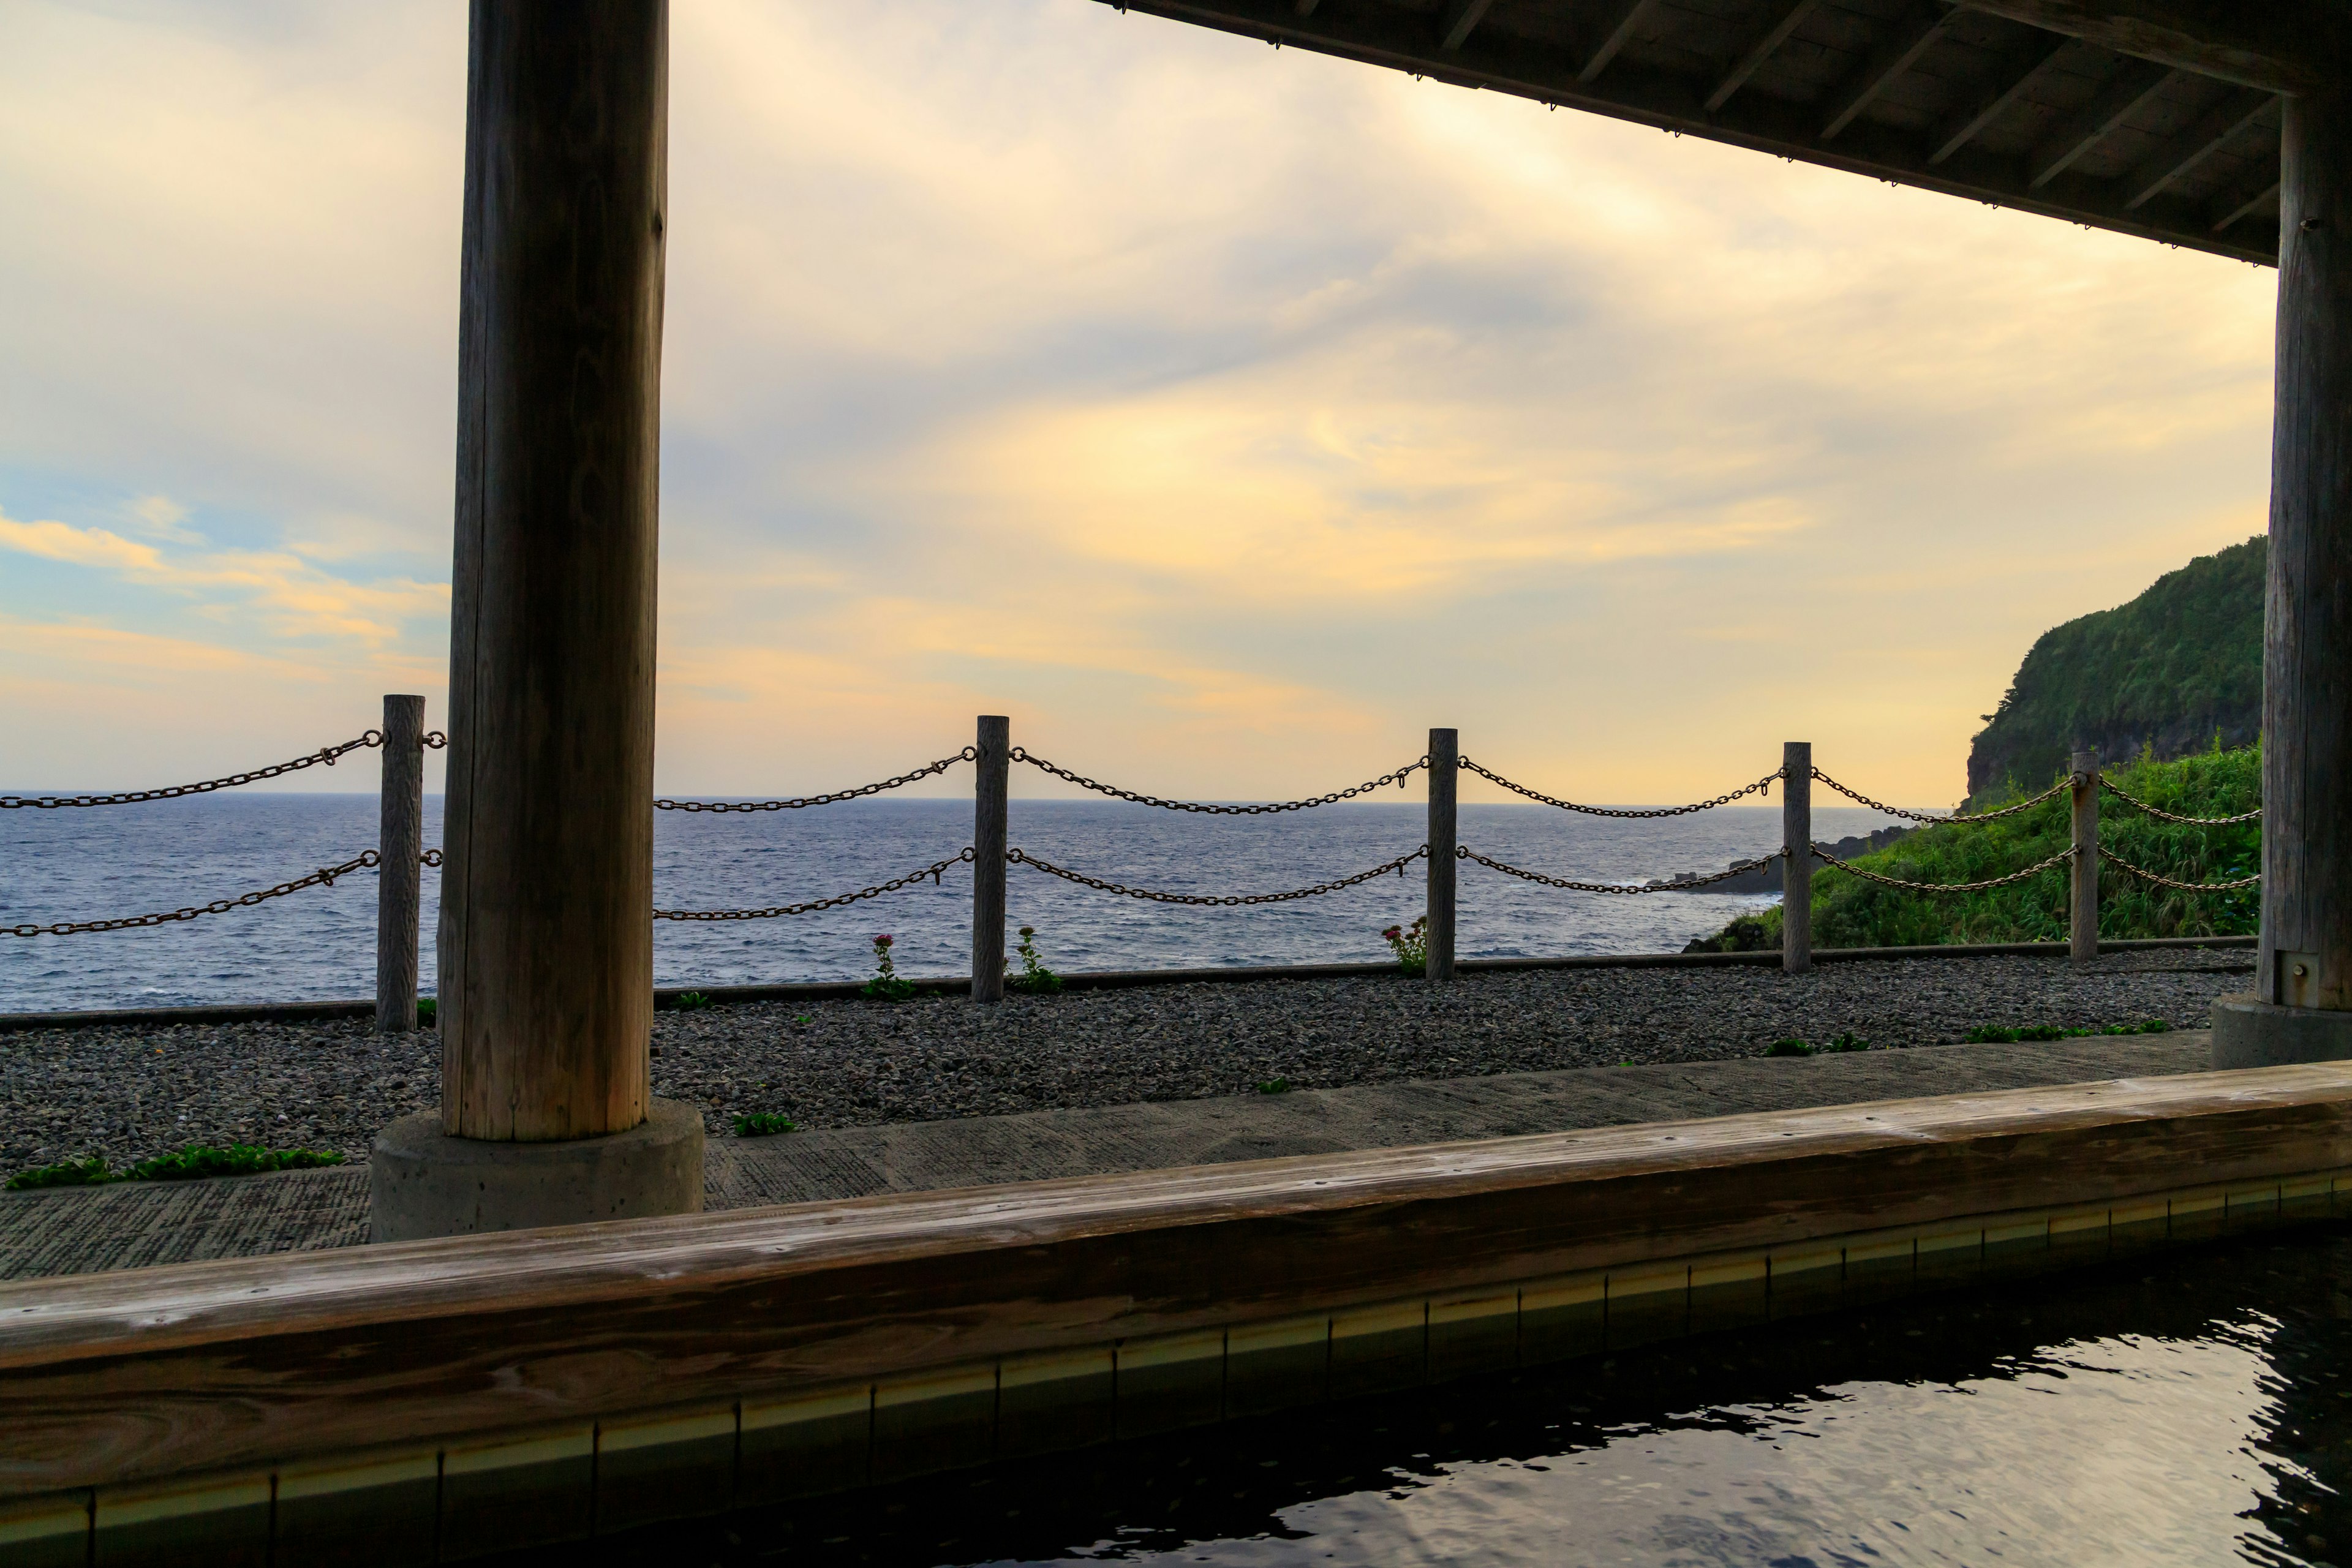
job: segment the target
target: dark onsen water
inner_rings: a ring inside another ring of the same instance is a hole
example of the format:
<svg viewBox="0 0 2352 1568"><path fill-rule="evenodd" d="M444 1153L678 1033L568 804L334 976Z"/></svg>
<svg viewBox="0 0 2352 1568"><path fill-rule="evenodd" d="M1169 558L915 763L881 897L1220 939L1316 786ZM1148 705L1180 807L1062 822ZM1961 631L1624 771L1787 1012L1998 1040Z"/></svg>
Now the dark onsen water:
<svg viewBox="0 0 2352 1568"><path fill-rule="evenodd" d="M2334 1227L1707 1338L1562 1366L645 1531L510 1563L919 1566L1100 1561L1176 1564L1633 1564L1644 1568L1923 1564L2315 1564L2352 1560L2352 1228Z"/></svg>

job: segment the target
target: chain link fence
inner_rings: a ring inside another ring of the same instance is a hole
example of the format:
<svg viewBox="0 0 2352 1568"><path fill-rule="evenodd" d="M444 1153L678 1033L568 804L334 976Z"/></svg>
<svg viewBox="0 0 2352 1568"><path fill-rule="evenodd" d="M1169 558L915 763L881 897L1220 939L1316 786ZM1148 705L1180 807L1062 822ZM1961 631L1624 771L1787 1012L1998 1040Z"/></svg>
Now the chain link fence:
<svg viewBox="0 0 2352 1568"><path fill-rule="evenodd" d="M1948 823L1960 824L1986 822L2021 814L2042 804L2073 788L2073 779L2063 780L2042 794L1996 810L1974 814L1944 814L1923 813L1892 806L1849 788L1816 768L1811 771L1811 777L1861 805L1895 817L1928 825Z"/></svg>
<svg viewBox="0 0 2352 1568"><path fill-rule="evenodd" d="M2032 866L2000 877L1966 883L1924 883L1888 877L1855 865L1814 845L1811 849L1815 858L1860 879L1893 889L1934 894L1958 894L1980 891L2022 881L2074 859L2077 850L2072 847Z"/></svg>
<svg viewBox="0 0 2352 1568"><path fill-rule="evenodd" d="M1175 811L1213 816L1260 816L1305 810L1367 795L1393 784L1402 789L1412 773L1430 764L1426 755L1379 777L1352 787L1317 796L1285 802L1252 804L1224 804L1180 801L1150 795L1108 784L1061 766L1014 745L1008 753L1009 760L1028 764L1062 780L1125 802Z"/></svg>
<svg viewBox="0 0 2352 1568"><path fill-rule="evenodd" d="M933 762L901 774L846 790L806 797L792 797L743 802L709 802L657 798L654 803L655 809L692 813L749 813L803 809L874 795L942 773L958 763L976 760L977 749L968 746L958 753Z"/></svg>
<svg viewBox="0 0 2352 1568"><path fill-rule="evenodd" d="M2231 816L2213 818L2189 816L2170 813L2130 795L2117 787L2102 775L2100 783L2103 789L2126 805L2152 817L2176 825L2217 826L2241 824L2259 820L2263 815L2262 808Z"/></svg>
<svg viewBox="0 0 2352 1568"><path fill-rule="evenodd" d="M2260 873L2238 879L2216 883L2193 883L2169 879L2132 863L2103 847L2100 850L2101 858L2134 877L2152 884L2175 890L2192 892L2211 892L2241 889L2255 886L2263 879Z"/></svg>
<svg viewBox="0 0 2352 1568"><path fill-rule="evenodd" d="M1772 783L1783 776L1778 768L1753 783L1712 799L1676 806L1646 809L1608 808L1570 802L1544 795L1494 772L1465 756L1460 759L1461 769L1476 774L1499 786L1537 803L1573 813L1620 819L1649 819L1671 817L1715 809L1751 795L1768 791Z"/></svg>
<svg viewBox="0 0 2352 1568"><path fill-rule="evenodd" d="M1047 862L1017 847L1007 851L1008 863L1028 865L1040 871L1081 886L1120 896L1173 905L1234 907L1275 904L1318 897L1363 883L1393 872L1402 877L1405 868L1429 855L1427 845L1383 864L1345 878L1283 892L1239 895L1193 895L1139 889L1090 877Z"/></svg>
<svg viewBox="0 0 2352 1568"><path fill-rule="evenodd" d="M304 877L230 899L216 900L204 906L190 906L169 911L119 918L46 924L26 923L0 928L0 934L16 937L58 936L161 926L256 905L316 886L331 886L338 878L358 870L379 868L382 862L378 850L370 849L337 866L322 868ZM432 848L420 856L420 865L438 868L443 862L443 851Z"/></svg>
<svg viewBox="0 0 2352 1568"><path fill-rule="evenodd" d="M653 919L677 921L726 921L780 918L845 906L895 891L929 878L935 886L940 885L943 872L958 865L974 862L977 852L969 845L954 857L885 882L848 893L790 905L753 909L709 910L653 910Z"/></svg>
<svg viewBox="0 0 2352 1568"><path fill-rule="evenodd" d="M1716 874L1671 882L1652 882L1633 884L1600 883L1559 878L1513 866L1462 847L1455 850L1458 858L1473 861L1507 875L1557 889L1610 895L1639 895L1674 891L1687 891L1769 868L1780 857L1779 853L1737 863Z"/></svg>

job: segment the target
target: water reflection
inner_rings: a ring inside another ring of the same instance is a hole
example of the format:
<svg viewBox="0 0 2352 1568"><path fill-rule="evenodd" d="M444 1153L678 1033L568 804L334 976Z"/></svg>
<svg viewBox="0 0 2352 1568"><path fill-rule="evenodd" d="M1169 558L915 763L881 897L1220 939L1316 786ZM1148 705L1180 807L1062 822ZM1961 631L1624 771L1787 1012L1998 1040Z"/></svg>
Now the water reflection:
<svg viewBox="0 0 2352 1568"><path fill-rule="evenodd" d="M1862 1317L1821 1319L1501 1378L643 1533L542 1561L910 1565L1100 1561L1145 1563L1770 1565L2021 1563L2352 1563L2352 1514L2341 1493L2352 1445L2352 1230L2320 1231L1896 1306Z"/></svg>

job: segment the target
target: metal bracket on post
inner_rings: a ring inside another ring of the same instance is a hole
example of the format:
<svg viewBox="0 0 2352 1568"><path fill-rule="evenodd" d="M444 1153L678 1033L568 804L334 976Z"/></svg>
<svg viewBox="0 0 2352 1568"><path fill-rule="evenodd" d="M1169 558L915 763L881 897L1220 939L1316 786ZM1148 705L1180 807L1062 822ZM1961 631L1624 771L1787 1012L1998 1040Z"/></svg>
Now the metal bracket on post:
<svg viewBox="0 0 2352 1568"><path fill-rule="evenodd" d="M1454 976L1458 826L1459 741L1456 729L1433 729L1428 733L1428 773L1426 978L1434 984L1448 982Z"/></svg>
<svg viewBox="0 0 2352 1568"><path fill-rule="evenodd" d="M971 1000L981 1003L996 1003L1003 999L1010 738L1008 716L982 716L977 720L972 916Z"/></svg>
<svg viewBox="0 0 2352 1568"><path fill-rule="evenodd" d="M2070 962L2080 966L2099 956L2099 906L2098 759L2095 750L2082 750L2072 753L2072 837L2074 850L2070 889Z"/></svg>
<svg viewBox="0 0 2352 1568"><path fill-rule="evenodd" d="M1782 774L1783 802L1783 886L1782 910L1784 973L1805 973L1812 966L1810 921L1812 861L1811 810L1811 762L1810 742L1785 742Z"/></svg>
<svg viewBox="0 0 2352 1568"><path fill-rule="evenodd" d="M376 1032L382 1035L413 1032L418 1024L419 943L423 800L424 696L385 694L383 699L383 753L378 847L381 859L377 933Z"/></svg>

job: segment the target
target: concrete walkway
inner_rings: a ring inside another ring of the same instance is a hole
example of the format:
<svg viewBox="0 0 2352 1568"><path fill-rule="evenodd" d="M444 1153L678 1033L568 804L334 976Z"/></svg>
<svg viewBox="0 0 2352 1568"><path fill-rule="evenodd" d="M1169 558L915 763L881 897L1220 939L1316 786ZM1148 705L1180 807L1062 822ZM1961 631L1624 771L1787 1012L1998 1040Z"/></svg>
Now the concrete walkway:
<svg viewBox="0 0 2352 1568"><path fill-rule="evenodd" d="M756 1140L712 1139L705 1175L709 1207L730 1208L1313 1153L1472 1140L1589 1127L2205 1070L2210 1043L2205 1031L2164 1035L1554 1071L809 1131ZM359 1166L223 1180L0 1194L0 1279L356 1245L366 1237L367 1171Z"/></svg>

